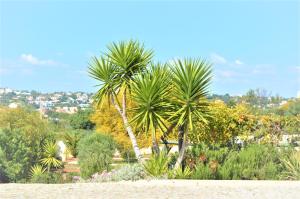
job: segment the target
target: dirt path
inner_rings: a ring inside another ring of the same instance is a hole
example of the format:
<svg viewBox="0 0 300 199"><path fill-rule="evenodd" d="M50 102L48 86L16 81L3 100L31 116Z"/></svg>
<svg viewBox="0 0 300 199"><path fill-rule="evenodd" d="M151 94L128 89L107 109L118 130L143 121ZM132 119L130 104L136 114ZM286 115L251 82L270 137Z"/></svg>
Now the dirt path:
<svg viewBox="0 0 300 199"><path fill-rule="evenodd" d="M64 184L52 184L48 185L42 184L0 184L0 199L13 198L42 198L57 199L82 198L86 199L97 198L139 198L143 199L152 198L181 198L214 199L250 199L254 198L261 199L300 199L300 181L231 181L209 181L205 180L201 181L187 180L152 180L150 181L122 182L110 183L92 183Z"/></svg>

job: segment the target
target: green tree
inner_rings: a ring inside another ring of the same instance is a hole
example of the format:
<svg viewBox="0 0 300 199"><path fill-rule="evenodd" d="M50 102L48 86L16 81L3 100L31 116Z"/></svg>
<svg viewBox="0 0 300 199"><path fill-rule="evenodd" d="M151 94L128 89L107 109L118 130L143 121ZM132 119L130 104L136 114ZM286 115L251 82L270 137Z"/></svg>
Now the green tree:
<svg viewBox="0 0 300 199"><path fill-rule="evenodd" d="M134 77L139 73L144 71L151 60L153 56L153 52L150 50L145 50L144 46L139 43L139 42L130 40L132 41L126 42L113 43L108 46L108 52L98 58L94 57L90 65L89 70L90 76L99 81L100 88L95 95L95 99L98 104L102 104L101 103L105 97L111 102L118 112L122 119L127 132L129 136L136 156L139 161L142 161L142 155L137 144L136 138L132 129L131 125L129 123L126 111L127 111L127 95L131 90L130 84ZM122 99L122 103L120 103L117 96L120 96Z"/></svg>

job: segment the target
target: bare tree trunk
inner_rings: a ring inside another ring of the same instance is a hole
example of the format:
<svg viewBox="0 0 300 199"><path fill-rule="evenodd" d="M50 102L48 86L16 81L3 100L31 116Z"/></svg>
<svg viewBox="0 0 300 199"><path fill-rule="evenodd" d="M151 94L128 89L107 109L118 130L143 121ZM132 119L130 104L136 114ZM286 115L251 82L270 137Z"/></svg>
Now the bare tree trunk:
<svg viewBox="0 0 300 199"><path fill-rule="evenodd" d="M179 155L178 157L175 165L175 169L181 168L179 167L181 166L185 166L183 165L182 164L184 157L186 145L186 137L183 126L179 126L178 129L179 133L178 131L178 143Z"/></svg>
<svg viewBox="0 0 300 199"><path fill-rule="evenodd" d="M174 128L176 125L175 123L171 125L163 134L160 138L163 143L165 146L167 154L168 154L171 149L172 148L168 146L168 142L167 142L166 138Z"/></svg>
<svg viewBox="0 0 300 199"><path fill-rule="evenodd" d="M122 110L118 103L115 102L115 99L113 95L111 99L113 105L114 105L117 110L121 116L126 130L130 138L133 148L136 157L139 162L144 162L143 157L137 144L137 141L132 129L127 118L126 113L126 90L124 90L123 95L122 106Z"/></svg>

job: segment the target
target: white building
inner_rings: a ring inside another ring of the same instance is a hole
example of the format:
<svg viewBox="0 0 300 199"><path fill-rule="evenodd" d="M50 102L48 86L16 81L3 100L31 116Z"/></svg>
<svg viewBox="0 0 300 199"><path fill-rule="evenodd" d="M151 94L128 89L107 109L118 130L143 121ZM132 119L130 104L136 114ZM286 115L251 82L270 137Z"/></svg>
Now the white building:
<svg viewBox="0 0 300 199"><path fill-rule="evenodd" d="M18 104L16 103L10 103L8 106L8 107L13 109L18 107Z"/></svg>

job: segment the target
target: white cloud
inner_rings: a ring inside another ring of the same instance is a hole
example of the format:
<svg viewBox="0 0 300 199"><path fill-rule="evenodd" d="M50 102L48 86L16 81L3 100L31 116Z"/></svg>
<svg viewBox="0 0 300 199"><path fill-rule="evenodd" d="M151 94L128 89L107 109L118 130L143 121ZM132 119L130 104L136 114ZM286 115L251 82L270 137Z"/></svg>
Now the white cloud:
<svg viewBox="0 0 300 199"><path fill-rule="evenodd" d="M231 78L237 75L236 74L236 73L232 71L228 71L224 70L226 71L220 71L219 75L224 78Z"/></svg>
<svg viewBox="0 0 300 199"><path fill-rule="evenodd" d="M277 68L273 65L267 64L259 64L254 66L252 71L251 72L252 74L259 75L274 75L278 72L275 69Z"/></svg>
<svg viewBox="0 0 300 199"><path fill-rule="evenodd" d="M235 78L240 76L240 74L234 71L230 70L217 70L215 71L216 79L221 80L225 80L225 79L227 80Z"/></svg>
<svg viewBox="0 0 300 199"><path fill-rule="evenodd" d="M236 61L235 59L235 64L237 65L241 65L245 64L241 61L237 59Z"/></svg>
<svg viewBox="0 0 300 199"><path fill-rule="evenodd" d="M79 71L75 71L79 74L84 75L88 75L89 73L85 70L77 70Z"/></svg>
<svg viewBox="0 0 300 199"><path fill-rule="evenodd" d="M55 61L51 60L43 60L36 57L31 54L23 54L20 56L21 60L22 60L29 63L33 65L57 65L57 63Z"/></svg>
<svg viewBox="0 0 300 199"><path fill-rule="evenodd" d="M222 56L215 53L212 53L210 56L211 61L215 64L226 64L227 62L227 60Z"/></svg>

